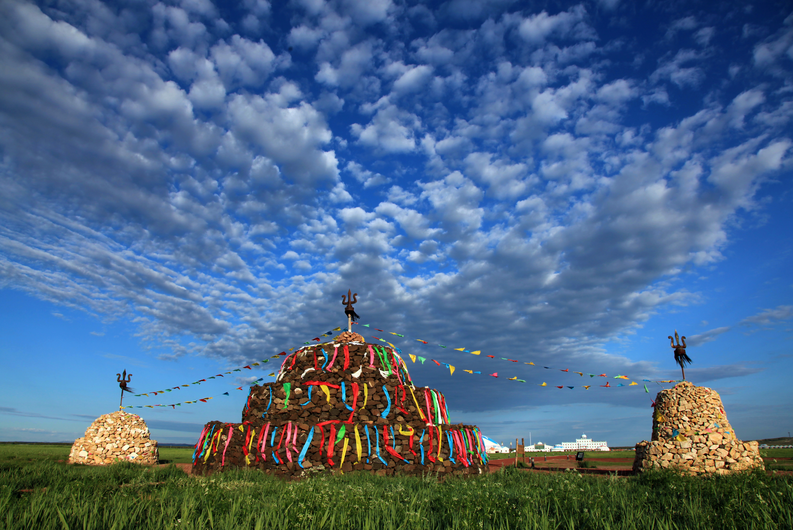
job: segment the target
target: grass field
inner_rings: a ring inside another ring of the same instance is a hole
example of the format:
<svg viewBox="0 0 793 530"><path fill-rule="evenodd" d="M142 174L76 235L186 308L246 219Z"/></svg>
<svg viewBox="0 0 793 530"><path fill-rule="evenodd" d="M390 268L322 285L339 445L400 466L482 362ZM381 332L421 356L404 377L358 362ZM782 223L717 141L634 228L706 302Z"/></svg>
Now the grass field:
<svg viewBox="0 0 793 530"><path fill-rule="evenodd" d="M547 475L509 470L467 479L452 478L440 483L433 477L379 477L363 474L315 477L290 484L257 472L233 470L207 478L187 476L175 467L147 468L124 462L106 467L70 466L56 462L68 455L68 447L48 446L0 446L0 528L29 528L117 528L201 528L378 529L493 528L694 529L788 529L793 528L793 481L786 477L758 473L705 477L684 477L669 473L649 473L621 479L583 476L574 471ZM190 449L176 449L173 458L183 458Z"/></svg>

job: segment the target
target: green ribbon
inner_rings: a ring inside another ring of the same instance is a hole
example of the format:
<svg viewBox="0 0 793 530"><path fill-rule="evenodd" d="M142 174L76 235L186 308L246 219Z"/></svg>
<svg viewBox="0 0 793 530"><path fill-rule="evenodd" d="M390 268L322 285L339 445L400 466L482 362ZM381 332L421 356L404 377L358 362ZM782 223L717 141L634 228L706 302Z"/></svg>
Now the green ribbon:
<svg viewBox="0 0 793 530"><path fill-rule="evenodd" d="M287 408L291 390L291 383L284 383L283 386L286 397L284 402L284 406L281 408L283 409Z"/></svg>

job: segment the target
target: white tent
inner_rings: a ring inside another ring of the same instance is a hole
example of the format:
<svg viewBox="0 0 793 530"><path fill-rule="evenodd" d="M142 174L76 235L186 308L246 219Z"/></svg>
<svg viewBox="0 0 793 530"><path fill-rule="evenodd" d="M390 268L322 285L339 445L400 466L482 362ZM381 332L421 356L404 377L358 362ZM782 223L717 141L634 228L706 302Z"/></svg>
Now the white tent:
<svg viewBox="0 0 793 530"><path fill-rule="evenodd" d="M483 435L482 437L485 447L487 453L510 453L509 448L502 446L493 440L488 437Z"/></svg>

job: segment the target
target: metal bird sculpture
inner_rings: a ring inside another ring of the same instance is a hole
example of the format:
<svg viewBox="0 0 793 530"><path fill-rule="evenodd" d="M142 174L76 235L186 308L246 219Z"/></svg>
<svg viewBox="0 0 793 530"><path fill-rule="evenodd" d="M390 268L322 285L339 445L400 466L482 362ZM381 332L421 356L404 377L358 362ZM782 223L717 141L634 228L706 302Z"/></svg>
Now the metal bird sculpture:
<svg viewBox="0 0 793 530"><path fill-rule="evenodd" d="M345 301L345 295L342 295L342 303L346 305L345 309L345 313L348 318L348 331L352 332L351 331L351 322L360 319L360 317L355 311L352 304L357 303L357 293L353 294L348 289L348 294Z"/></svg>
<svg viewBox="0 0 793 530"><path fill-rule="evenodd" d="M677 331L675 329L675 336L673 341L672 336L668 336L671 342L671 347L674 348L674 355L675 361L681 368L683 379L685 381L685 373L684 368L685 364L691 364L692 360L687 356L685 349L686 347L685 336L682 337L682 346L680 343L681 338L679 336ZM676 340L677 344L674 344Z"/></svg>
<svg viewBox="0 0 793 530"><path fill-rule="evenodd" d="M121 389L120 410L122 407L124 391L130 392L134 392L134 390L126 385L131 381L132 374L131 373L127 376L126 370L124 370L123 375L117 373L117 381Z"/></svg>

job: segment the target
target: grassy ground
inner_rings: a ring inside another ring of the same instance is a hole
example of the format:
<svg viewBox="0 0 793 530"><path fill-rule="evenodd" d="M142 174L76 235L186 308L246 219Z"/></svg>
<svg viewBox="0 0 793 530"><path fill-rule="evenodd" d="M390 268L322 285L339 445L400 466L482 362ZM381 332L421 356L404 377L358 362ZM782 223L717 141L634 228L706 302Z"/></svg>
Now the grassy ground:
<svg viewBox="0 0 793 530"><path fill-rule="evenodd" d="M675 529L786 529L793 528L793 481L760 473L705 477L684 477L669 473L648 473L619 480L583 476L574 471L550 475L525 473L512 470L466 479L450 479L440 484L435 478L379 477L366 474L314 477L298 482L285 483L264 474L242 470L227 471L209 478L188 477L174 467L148 468L124 462L107 467L69 466L52 461L26 463L19 460L0 462L0 528L83 528L87 529L196 528L382 529L509 528Z"/></svg>

